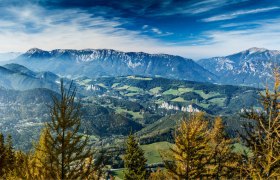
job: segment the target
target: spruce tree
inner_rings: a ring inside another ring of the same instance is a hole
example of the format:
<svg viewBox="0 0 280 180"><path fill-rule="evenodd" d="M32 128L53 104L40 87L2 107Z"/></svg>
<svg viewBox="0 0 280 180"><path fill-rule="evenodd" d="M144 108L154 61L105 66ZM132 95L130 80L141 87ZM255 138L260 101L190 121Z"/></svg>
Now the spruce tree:
<svg viewBox="0 0 280 180"><path fill-rule="evenodd" d="M204 121L204 113L193 113L189 120L184 117L180 125L176 131L175 138L175 145L171 149L171 157L164 160L170 178L175 179L193 179L202 178L207 176L207 165L209 165L212 156L211 152L211 148L209 145L210 137L210 133L208 129L208 125L207 121Z"/></svg>
<svg viewBox="0 0 280 180"><path fill-rule="evenodd" d="M145 168L147 160L146 159L144 156L144 152L143 151L139 146L137 141L134 136L135 135L130 134L126 142L126 149L124 157L124 164L126 169L125 172L124 178L127 180L141 180L145 179L147 174L146 167Z"/></svg>
<svg viewBox="0 0 280 180"><path fill-rule="evenodd" d="M249 155L248 153L243 157L242 164L243 175L249 178L258 179L276 179L280 177L280 113L280 92L279 88L280 82L280 75L277 69L274 74L275 80L273 92L269 92L269 88L266 88L265 94L261 94L261 102L264 109L260 111L250 110L245 112L244 117L254 122L245 125L245 135L241 134L246 146L248 147L251 153Z"/></svg>
<svg viewBox="0 0 280 180"><path fill-rule="evenodd" d="M60 96L53 96L53 104L50 111L51 121L47 123L44 131L41 136L39 143L36 147L36 152L35 156L37 159L37 166L44 168L43 172L44 178L59 179L75 179L96 178L94 171L100 171L93 163L93 151L88 146L89 137L79 133L81 122L80 104L75 102L76 90L71 82L69 89L66 89L62 80L61 81Z"/></svg>

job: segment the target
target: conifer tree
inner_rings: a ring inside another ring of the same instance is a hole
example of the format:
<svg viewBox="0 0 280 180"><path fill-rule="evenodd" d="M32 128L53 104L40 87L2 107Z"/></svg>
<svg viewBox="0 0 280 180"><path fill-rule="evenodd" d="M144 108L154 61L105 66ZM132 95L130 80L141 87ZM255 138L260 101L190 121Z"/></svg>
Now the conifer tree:
<svg viewBox="0 0 280 180"><path fill-rule="evenodd" d="M221 117L220 117L215 118L215 119L213 128L211 129L210 136L211 137L210 141L210 145L212 149L213 154L212 158L208 167L209 175L208 177L210 177L214 179L219 179L223 178L226 179L233 178L234 175L237 170L238 160L237 162L237 157L233 152L233 140L229 138L226 138L226 136L224 126Z"/></svg>
<svg viewBox="0 0 280 180"><path fill-rule="evenodd" d="M21 151L15 151L15 164L12 170L10 170L7 174L6 178L7 180L22 179L32 179L34 178L30 178L28 175L29 170L34 168L31 166L27 166L28 158L27 160L28 155L25 153Z"/></svg>
<svg viewBox="0 0 280 180"><path fill-rule="evenodd" d="M5 159L6 155L4 154L6 153L4 140L4 136L1 132L0 134L0 177L4 177L3 176L5 172L5 168L6 164Z"/></svg>
<svg viewBox="0 0 280 180"><path fill-rule="evenodd" d="M147 161L145 157L144 158L144 153L142 149L139 146L137 141L134 136L135 135L130 134L126 142L126 149L124 157L124 164L126 169L124 178L127 180L141 180L145 179L147 174L146 169L146 163Z"/></svg>
<svg viewBox="0 0 280 180"><path fill-rule="evenodd" d="M81 135L79 132L81 121L80 104L75 102L76 90L71 82L69 89L66 89L62 80L61 81L60 97L53 96L53 104L51 108L51 121L46 124L46 128L42 134L39 143L37 145L35 157L37 158L36 163L39 168L42 167L44 168L43 172L44 178L57 179L76 179L95 178L94 171L100 170L93 164L93 151L88 146L88 136ZM41 171L37 171L38 175L40 175Z"/></svg>
<svg viewBox="0 0 280 180"><path fill-rule="evenodd" d="M8 135L5 145L5 152L6 150L5 154L6 158L5 156L5 160L7 171L11 171L14 167L15 163L15 152L13 146L12 139L11 135Z"/></svg>
<svg viewBox="0 0 280 180"><path fill-rule="evenodd" d="M5 139L2 133L0 133L0 178L2 178L6 179L11 171L13 171L14 168L16 164L15 160L15 152L13 148L12 139L12 138L9 134L6 140Z"/></svg>
<svg viewBox="0 0 280 180"><path fill-rule="evenodd" d="M35 145L35 152L30 156L29 161L29 165L33 167L33 168L30 169L29 174L30 178L35 179L50 179L52 178L51 174L52 174L51 170L57 172L58 170L53 169L56 167L51 167L53 162L52 157L49 155L47 147L47 139L49 136L49 129L47 128L45 128L41 130L41 134L39 140Z"/></svg>
<svg viewBox="0 0 280 180"><path fill-rule="evenodd" d="M168 180L169 179L167 175L166 174L162 169L158 168L156 171L151 173L149 177L149 180Z"/></svg>
<svg viewBox="0 0 280 180"><path fill-rule="evenodd" d="M171 177L169 178L176 179L193 179L202 178L207 176L207 166L210 161L212 156L211 152L211 148L209 145L210 138L209 134L208 125L207 121L204 121L204 113L193 113L188 120L184 117L180 125L176 131L175 138L175 145L171 149L171 160L166 159L164 160L168 173Z"/></svg>
<svg viewBox="0 0 280 180"><path fill-rule="evenodd" d="M263 107L263 111L253 111L255 110L246 111L244 117L253 121L253 123L249 123L245 126L246 134L244 135L241 134L246 146L250 149L250 154L246 153L243 159L242 169L244 174L245 175L250 178L257 179L276 179L280 177L280 113L280 92L279 88L280 82L280 75L277 68L274 75L275 80L273 92L270 92L268 88L266 88L265 94L261 94L261 102Z"/></svg>

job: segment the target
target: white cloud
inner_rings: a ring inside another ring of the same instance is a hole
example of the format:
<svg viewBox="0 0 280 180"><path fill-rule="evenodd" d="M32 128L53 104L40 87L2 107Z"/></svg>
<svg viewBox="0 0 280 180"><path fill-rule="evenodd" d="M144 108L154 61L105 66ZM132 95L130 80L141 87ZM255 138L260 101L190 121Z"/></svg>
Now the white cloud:
<svg viewBox="0 0 280 180"><path fill-rule="evenodd" d="M167 44L159 40L151 38L147 36L141 35L141 32L128 30L122 28L119 26L126 22L120 19L107 20L101 17L93 17L85 12L76 10L58 11L52 13L39 7L34 6L30 8L38 8L31 14L30 18L21 18L22 8L12 12L17 21L0 20L0 51L4 52L17 51L22 52L34 47L49 50L62 48L67 49L101 48L121 50L122 51L142 51L150 53L164 53L178 55L196 59L209 57L226 55L253 47L263 47L271 49L280 49L280 19L273 20L259 23L257 28L245 30L225 31L208 31L201 34L208 39L202 46L200 41L191 45ZM28 27L31 22L35 28L41 27L34 33L30 33ZM147 27L148 29L153 27ZM188 41L186 44L190 44Z"/></svg>
<svg viewBox="0 0 280 180"><path fill-rule="evenodd" d="M177 4L171 1L170 1L164 5L165 9L163 9L159 12L154 15L158 16L165 16L181 14L182 15L195 15L205 13L211 11L227 6L244 2L249 1L250 0L211 0L197 1L193 0L195 1L186 1L183 3L179 3Z"/></svg>
<svg viewBox="0 0 280 180"><path fill-rule="evenodd" d="M202 21L207 22L219 21L233 19L243 15L254 14L259 13L266 12L278 9L280 9L280 7L269 7L267 8L261 8L249 10L245 10L237 11L232 13L219 15L210 17L208 18L202 19Z"/></svg>
<svg viewBox="0 0 280 180"><path fill-rule="evenodd" d="M144 25L143 24L142 29L146 29L150 26L147 25Z"/></svg>
<svg viewBox="0 0 280 180"><path fill-rule="evenodd" d="M151 31L159 35L162 34L162 30L161 32L158 28L154 28L150 29L153 30Z"/></svg>

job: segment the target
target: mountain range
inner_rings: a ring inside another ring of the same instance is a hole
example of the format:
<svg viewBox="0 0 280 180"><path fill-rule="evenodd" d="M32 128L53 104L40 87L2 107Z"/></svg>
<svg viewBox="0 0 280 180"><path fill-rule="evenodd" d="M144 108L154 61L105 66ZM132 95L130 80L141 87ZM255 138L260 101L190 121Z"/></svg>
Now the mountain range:
<svg viewBox="0 0 280 180"><path fill-rule="evenodd" d="M56 75L50 72L34 72L23 66L18 64L7 64L3 66L0 66L0 85L1 87L6 89L21 90L28 90L36 88L45 88L53 90L58 90L58 86L56 82L58 81L59 83L59 77Z"/></svg>
<svg viewBox="0 0 280 180"><path fill-rule="evenodd" d="M217 57L206 59L199 60L198 63L203 67L219 77L219 83L226 84L254 86L257 87L265 87L268 82L269 85L273 78L273 69L279 65L280 59L280 51L274 50L269 50L262 48L253 48L231 55L223 57Z"/></svg>
<svg viewBox="0 0 280 180"><path fill-rule="evenodd" d="M174 126L174 119L180 119L182 114L188 112L192 109L206 112L211 115L221 115L225 116L240 113L241 109L251 107L258 108L257 96L260 90L253 87L264 87L267 81L271 80L273 67L279 64L280 52L259 48L252 48L229 56L204 59L196 61L178 56L163 54L150 54L139 52L124 52L103 49L99 50L88 49L84 50L59 50L46 51L34 48L16 57L7 64L0 66L0 132L11 133L17 140L17 145L26 149L30 147L32 139L36 139L43 122L49 119L48 109L46 105L51 103L51 95L59 90L60 80L62 76L67 84L73 79L83 106L82 131L87 132L92 136L93 141L105 140L109 143L116 140L115 136L127 135L131 130L139 133L152 141L158 138L162 139L162 133L167 133L167 138ZM241 128L239 120L229 119L227 123L228 129ZM172 116L179 113L178 117Z"/></svg>
<svg viewBox="0 0 280 180"><path fill-rule="evenodd" d="M215 57L194 61L191 59L165 54L151 54L140 52L123 52L107 49L95 49L73 50L58 49L50 51L45 51L37 48L33 48L22 54L10 62L20 64L32 70L39 71L50 71L61 76L74 78L86 76L92 78L108 76L112 77L117 76L136 75L154 77L162 77L166 78L187 80L201 82L208 82L220 84L241 85L260 87L265 87L266 83L270 81L272 76L273 67L279 65L280 55L280 51L263 49L264 48L253 48L224 57Z"/></svg>
<svg viewBox="0 0 280 180"><path fill-rule="evenodd" d="M60 75L73 77L86 76L92 78L107 76L115 76L136 75L149 76L153 77L158 76L175 79L193 80L201 82L215 82L216 76L205 69L190 59L183 58L183 57L164 54L149 54L141 52L138 53L132 52L127 53L113 50L107 50L103 49L99 50L88 49L82 50L61 50L61 49L50 51L45 51L38 49L31 49L17 58L13 62L23 65L33 70L46 71L51 71Z"/></svg>

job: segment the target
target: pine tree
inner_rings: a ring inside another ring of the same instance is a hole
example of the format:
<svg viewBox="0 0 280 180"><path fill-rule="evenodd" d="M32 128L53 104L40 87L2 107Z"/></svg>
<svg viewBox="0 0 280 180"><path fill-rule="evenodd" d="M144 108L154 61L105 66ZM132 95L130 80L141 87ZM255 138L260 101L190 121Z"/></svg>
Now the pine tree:
<svg viewBox="0 0 280 180"><path fill-rule="evenodd" d="M42 134L39 143L36 147L36 151L35 155L36 159L36 166L44 168L42 175L40 171L36 172L45 178L56 179L76 179L95 178L94 172L99 170L93 163L93 151L88 146L88 136L85 136L79 133L79 130L81 122L80 104L75 102L76 88L74 88L72 83L67 91L62 80L61 82L60 97L53 96L53 105L51 108L51 122L46 123L46 128Z"/></svg>
<svg viewBox="0 0 280 180"><path fill-rule="evenodd" d="M146 169L146 163L147 161L145 157L144 158L144 153L142 149L139 147L138 143L135 138L134 135L130 134L126 142L126 149L124 157L124 164L126 169L124 178L128 180L141 180L145 179L147 174Z"/></svg>
<svg viewBox="0 0 280 180"><path fill-rule="evenodd" d="M242 165L243 174L250 178L257 179L276 179L280 177L280 119L279 115L280 111L280 92L279 88L280 82L280 75L276 69L275 74L275 78L274 89L271 93L267 87L265 93L266 94L261 94L261 102L263 106L263 111L253 111L255 110L246 111L244 117L253 121L253 123L248 123L245 127L246 134L244 135L241 134L246 146L250 149L250 154L247 153L243 158Z"/></svg>
<svg viewBox="0 0 280 180"><path fill-rule="evenodd" d="M211 148L209 145L210 138L209 135L208 125L207 121L204 121L204 113L195 113L191 115L189 121L184 117L180 125L176 131L175 138L175 145L171 149L171 160L164 160L166 167L171 178L176 179L193 179L202 178L207 176L207 166L210 162L212 156L211 152Z"/></svg>
<svg viewBox="0 0 280 180"><path fill-rule="evenodd" d="M213 155L210 163L208 167L209 175L208 177L210 177L214 179L222 179L220 178L228 179L233 178L234 175L237 170L238 160L237 162L237 157L233 152L233 140L229 138L226 138L226 136L224 126L221 117L220 117L215 118L215 119L213 128L211 129L210 136L211 137L210 141L210 145L212 149Z"/></svg>

